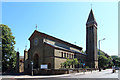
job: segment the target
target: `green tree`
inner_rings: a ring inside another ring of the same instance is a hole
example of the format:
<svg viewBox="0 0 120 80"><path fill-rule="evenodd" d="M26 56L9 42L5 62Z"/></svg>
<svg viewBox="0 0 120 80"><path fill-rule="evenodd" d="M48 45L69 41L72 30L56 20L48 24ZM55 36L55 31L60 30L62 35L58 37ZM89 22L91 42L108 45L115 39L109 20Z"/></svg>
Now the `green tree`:
<svg viewBox="0 0 120 80"><path fill-rule="evenodd" d="M67 59L63 64L66 69L68 67L69 69L72 63L72 59L67 58Z"/></svg>
<svg viewBox="0 0 120 80"><path fill-rule="evenodd" d="M78 58L74 58L72 62L73 62L73 65L75 65L79 64L78 60L76 59Z"/></svg>
<svg viewBox="0 0 120 80"><path fill-rule="evenodd" d="M115 62L115 66L116 66L120 67L120 57L116 56L111 56L113 60L114 58Z"/></svg>
<svg viewBox="0 0 120 80"><path fill-rule="evenodd" d="M85 53L83 52L85 51L81 50L82 53Z"/></svg>
<svg viewBox="0 0 120 80"><path fill-rule="evenodd" d="M67 67L68 65L69 69L72 64L72 59L67 59L66 63L67 61Z"/></svg>
<svg viewBox="0 0 120 80"><path fill-rule="evenodd" d="M99 52L98 53L99 54L98 56L98 64L100 67L112 67L113 66L112 57L108 55L108 54L100 50L100 55ZM99 51L99 50L98 50Z"/></svg>
<svg viewBox="0 0 120 80"><path fill-rule="evenodd" d="M100 67L104 67L107 66L108 62L109 62L106 56L102 55L101 54L98 58L99 65Z"/></svg>
<svg viewBox="0 0 120 80"><path fill-rule="evenodd" d="M79 63L77 59L78 58L70 59L69 58L63 63L61 63L61 66L67 68L67 67L70 68L70 66L79 64Z"/></svg>
<svg viewBox="0 0 120 80"><path fill-rule="evenodd" d="M2 70L3 72L7 70L7 69L11 69L15 68L16 60L16 53L14 49L15 41L14 39L16 38L13 36L12 35L11 29L6 25L2 24L0 24L0 26L2 29L2 34L1 39L2 37Z"/></svg>
<svg viewBox="0 0 120 80"><path fill-rule="evenodd" d="M113 66L112 57L110 57L112 56L108 57L108 63L109 63L108 67L112 67Z"/></svg>

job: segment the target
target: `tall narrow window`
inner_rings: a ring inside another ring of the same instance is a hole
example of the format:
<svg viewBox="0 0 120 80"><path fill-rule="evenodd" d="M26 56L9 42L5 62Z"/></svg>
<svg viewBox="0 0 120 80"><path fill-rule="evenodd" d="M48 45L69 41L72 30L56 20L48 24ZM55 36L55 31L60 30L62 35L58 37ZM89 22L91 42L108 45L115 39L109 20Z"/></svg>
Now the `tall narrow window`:
<svg viewBox="0 0 120 80"><path fill-rule="evenodd" d="M66 58L66 53L64 53L64 58Z"/></svg>
<svg viewBox="0 0 120 80"><path fill-rule="evenodd" d="M71 57L71 53L69 57L70 59Z"/></svg>
<svg viewBox="0 0 120 80"><path fill-rule="evenodd" d="M69 53L69 57L70 59L70 55Z"/></svg>
<svg viewBox="0 0 120 80"><path fill-rule="evenodd" d="M74 58L74 55L72 53L72 58Z"/></svg>
<svg viewBox="0 0 120 80"><path fill-rule="evenodd" d="M68 57L68 52L67 54L67 59Z"/></svg>
<svg viewBox="0 0 120 80"><path fill-rule="evenodd" d="M63 52L61 52L61 56L63 59Z"/></svg>

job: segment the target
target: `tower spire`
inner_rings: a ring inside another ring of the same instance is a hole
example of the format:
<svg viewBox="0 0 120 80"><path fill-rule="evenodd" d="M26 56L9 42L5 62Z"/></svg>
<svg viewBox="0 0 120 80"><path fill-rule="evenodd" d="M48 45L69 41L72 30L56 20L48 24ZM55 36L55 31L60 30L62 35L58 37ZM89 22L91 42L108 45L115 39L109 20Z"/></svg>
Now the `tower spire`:
<svg viewBox="0 0 120 80"><path fill-rule="evenodd" d="M95 18L94 15L92 8L91 7L91 11L90 12L87 20L86 25L91 24L96 24L97 27L97 23Z"/></svg>

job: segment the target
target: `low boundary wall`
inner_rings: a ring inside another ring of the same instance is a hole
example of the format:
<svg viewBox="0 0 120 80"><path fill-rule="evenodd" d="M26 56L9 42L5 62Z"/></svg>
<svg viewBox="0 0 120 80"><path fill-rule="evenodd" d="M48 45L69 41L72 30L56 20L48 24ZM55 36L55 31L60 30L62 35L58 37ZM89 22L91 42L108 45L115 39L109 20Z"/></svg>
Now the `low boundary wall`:
<svg viewBox="0 0 120 80"><path fill-rule="evenodd" d="M89 68L85 69L81 68L79 69L34 69L34 71L33 69L34 75L38 75L43 74L41 75L48 74L46 75L59 74L65 74L76 73L89 71L96 70L98 69L93 69Z"/></svg>

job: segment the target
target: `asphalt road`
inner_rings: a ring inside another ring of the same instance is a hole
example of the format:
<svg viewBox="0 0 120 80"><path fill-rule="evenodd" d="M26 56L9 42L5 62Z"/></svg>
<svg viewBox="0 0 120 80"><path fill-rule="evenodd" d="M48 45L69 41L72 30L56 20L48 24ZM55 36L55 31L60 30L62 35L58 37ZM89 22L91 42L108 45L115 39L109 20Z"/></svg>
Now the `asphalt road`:
<svg viewBox="0 0 120 80"><path fill-rule="evenodd" d="M10 76L12 77L8 76L5 76L7 77L1 80L119 80L118 77L120 73L117 69L116 73L112 73L112 69L106 69L108 70L102 70L101 72L97 71L89 72L82 73L84 72L76 73L69 74L57 75L43 76L32 76L28 75L18 76ZM10 77L11 78L7 79L6 78Z"/></svg>

